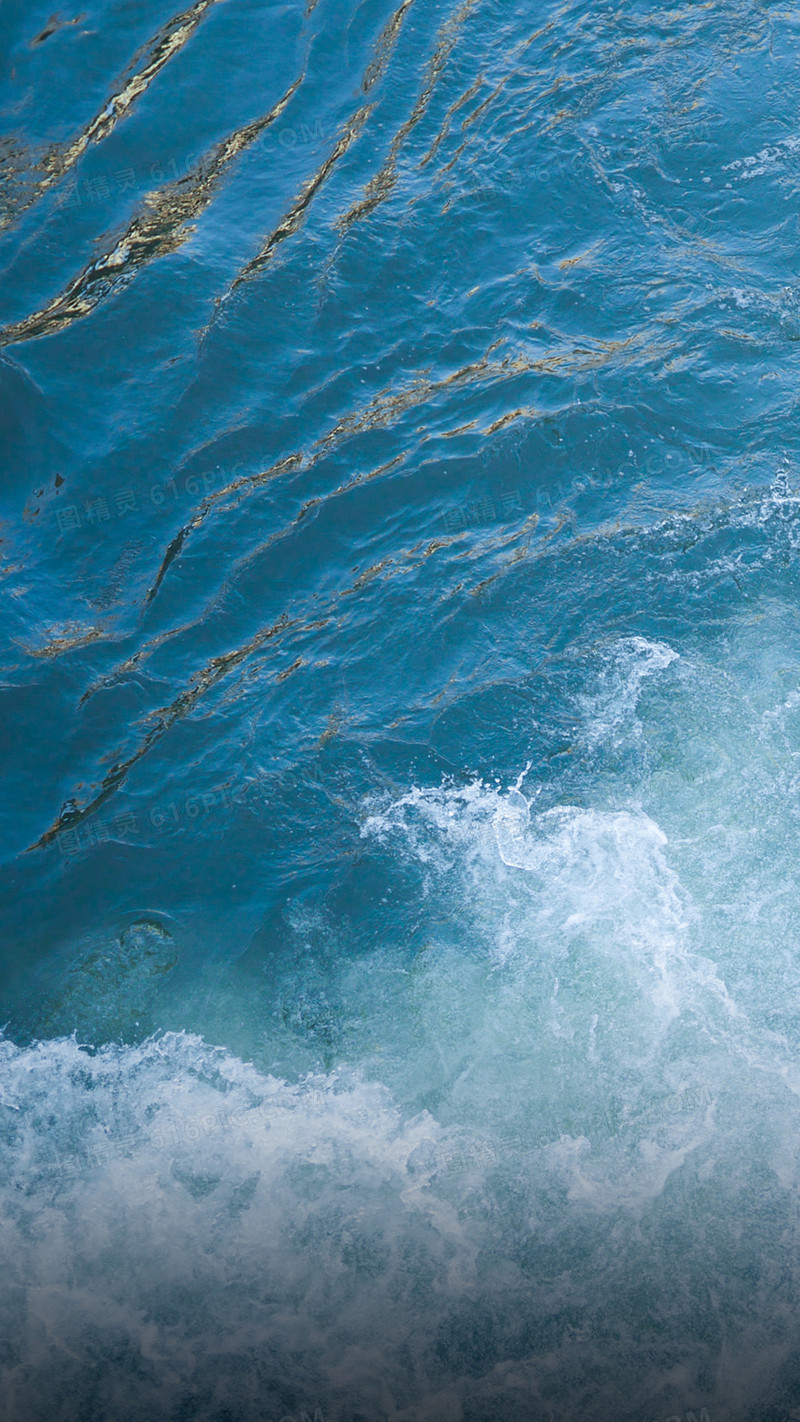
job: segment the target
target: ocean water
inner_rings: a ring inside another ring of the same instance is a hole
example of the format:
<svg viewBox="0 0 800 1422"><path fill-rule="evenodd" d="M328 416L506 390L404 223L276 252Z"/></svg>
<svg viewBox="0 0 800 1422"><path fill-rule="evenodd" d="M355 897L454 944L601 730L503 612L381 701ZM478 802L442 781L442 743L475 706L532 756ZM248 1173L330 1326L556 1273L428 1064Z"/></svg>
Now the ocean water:
<svg viewBox="0 0 800 1422"><path fill-rule="evenodd" d="M0 14L0 508L3 989L0 1001L0 1415L11 1422L788 1422L800 1419L800 360L798 12L768 0L656 6L563 0L198 0L179 14L166 0L83 0L64 8L2 0Z"/></svg>

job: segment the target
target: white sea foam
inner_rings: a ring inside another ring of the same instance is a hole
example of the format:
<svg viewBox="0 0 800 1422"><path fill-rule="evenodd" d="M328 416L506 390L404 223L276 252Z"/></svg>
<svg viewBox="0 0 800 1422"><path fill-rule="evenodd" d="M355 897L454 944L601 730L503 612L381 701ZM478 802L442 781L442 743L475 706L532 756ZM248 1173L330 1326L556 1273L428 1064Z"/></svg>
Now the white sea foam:
<svg viewBox="0 0 800 1422"><path fill-rule="evenodd" d="M482 779L420 787L369 804L361 825L363 851L380 859L394 893L418 906L419 928L394 938L392 914L370 953L350 954L346 927L334 926L324 994L287 953L286 982L268 981L303 1012L278 1014L266 988L248 1007L264 1020L265 1057L279 1059L282 1037L338 1006L333 1067L299 1079L245 1063L187 1033L91 1051L66 1038L23 1047L0 1041L0 1230L7 1267L0 1288L5 1361L1 1397L9 1416L70 1422L77 1416L252 1421L298 1414L426 1419L505 1415L513 1392L555 1415L574 1414L578 1388L582 1422L610 1416L612 1377L636 1376L636 1398L648 1397L648 1346L634 1325L599 1349L609 1294L624 1302L631 1318L694 1320L699 1300L729 1287L730 1259L745 1271L750 1230L759 1271L747 1308L781 1328L782 1287L800 1288L800 1273L781 1243L794 1229L800 1089L792 1024L797 965L793 876L800 734L795 619L783 606L755 606L727 630L723 649L630 636L581 651L571 695L576 769L559 781L535 762L507 786ZM125 961L144 992L172 944L140 932ZM299 907L287 927L301 942L312 940L317 909ZM780 489L749 510L755 526L786 511ZM114 975L97 971L106 1021L115 1021ZM679 1302L663 1287L679 1258ZM722 546L719 567L736 571L735 555ZM579 1318L584 1342L565 1323Z"/></svg>
<svg viewBox="0 0 800 1422"><path fill-rule="evenodd" d="M486 1260L495 1259L491 1311L524 1293L525 1308L540 1307L514 1259L529 1235L524 1220L495 1231L491 1217L510 1180L534 1202L546 1179L563 1186L568 1207L559 1229L566 1247L578 1218L641 1212L695 1145L712 1134L708 1091L689 1108L646 1123L640 1161L621 1131L603 1146L576 1126L532 1153L527 1143L440 1125L426 1110L406 1120L383 1086L344 1072L289 1085L185 1034L171 1034L135 1047L107 1047L91 1054L69 1039L22 1048L0 1043L0 1077L4 1094L20 1108L2 1122L2 1247L6 1264L0 1291L6 1361L2 1384L4 1416L69 1418L89 1412L138 1419L146 1416L279 1417L320 1408L326 1417L378 1405L405 1419L458 1418L475 1382L459 1363L459 1334L486 1292ZM507 1321L496 1338L499 1362L514 1332ZM579 1298L585 1286L575 1279L567 1294Z"/></svg>
<svg viewBox="0 0 800 1422"><path fill-rule="evenodd" d="M800 136L791 135L776 143L762 146L756 154L750 154L724 165L721 171L735 174L738 181L748 181L766 174L780 172L787 164L796 162L800 147Z"/></svg>
<svg viewBox="0 0 800 1422"><path fill-rule="evenodd" d="M331 1076L289 1086L181 1033L142 1044L89 1053L68 1039L24 1049L0 1043L0 1080L19 1110L2 1123L3 1256L7 1264L0 1292L7 1356L2 1388L6 1416L75 1416L88 1406L130 1417L170 1414L191 1396L204 1417L225 1405L243 1416L284 1416L291 1401L282 1390L291 1376L299 1407L335 1397L337 1369L348 1401L367 1385L381 1340L409 1316L409 1292L445 1290L459 1291L474 1273L475 1245L450 1204L425 1187L455 1153L454 1131L444 1132L427 1112L404 1122L384 1089L374 1083ZM109 1360L107 1373L92 1364L98 1349Z"/></svg>
<svg viewBox="0 0 800 1422"><path fill-rule="evenodd" d="M590 744L597 745L606 740L641 735L641 727L635 714L645 679L663 671L680 658L679 654L665 643L651 641L641 636L633 636L618 640L606 652L600 672L600 689L593 695L578 697L586 719L585 734Z"/></svg>

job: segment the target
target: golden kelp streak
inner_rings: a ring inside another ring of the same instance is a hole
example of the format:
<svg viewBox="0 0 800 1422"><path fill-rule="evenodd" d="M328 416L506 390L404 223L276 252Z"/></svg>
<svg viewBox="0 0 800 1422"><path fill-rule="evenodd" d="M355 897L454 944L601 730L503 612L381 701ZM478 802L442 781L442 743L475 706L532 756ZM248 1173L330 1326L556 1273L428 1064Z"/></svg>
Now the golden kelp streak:
<svg viewBox="0 0 800 1422"><path fill-rule="evenodd" d="M523 353L491 360L502 340L494 340L482 357L435 381L422 374L398 392L384 390L375 395L366 406L345 415L307 450L294 451L269 467L252 474L238 474L223 487L204 497L188 520L171 539L144 603L147 607L157 595L167 571L183 549L188 539L214 513L227 511L275 479L307 472L328 452L353 435L393 425L408 410L416 408L452 387L474 386L516 377L522 374L544 375L596 370L616 360L629 361L641 352L652 358L665 357L672 348L669 342L656 343L649 328L621 341L597 342L594 347L565 346L535 360ZM312 507L340 494L362 482L362 476L357 475L341 487L304 505L295 521L299 522ZM531 406L503 414L482 432L486 437L513 420L533 411Z"/></svg>
<svg viewBox="0 0 800 1422"><path fill-rule="evenodd" d="M142 744L126 760L116 763L104 777L100 790L90 801L81 806L70 800L53 825L29 849L43 848L63 829L80 822L100 807L125 780L130 770L179 718L190 710L196 701L240 662L274 636L293 624L284 615L272 626L261 630L244 645L224 655L212 659L192 677L188 686L167 706L152 714L149 718L153 723Z"/></svg>
<svg viewBox="0 0 800 1422"><path fill-rule="evenodd" d="M397 180L397 158L399 151L406 139L424 115L431 101L438 79L457 40L461 27L478 0L466 0L456 15L442 25L437 38L437 45L428 65L424 86L409 117L395 135L386 158L380 170L368 183L362 199L356 203L338 220L337 227L345 233L353 223L367 215L389 195Z"/></svg>
<svg viewBox="0 0 800 1422"><path fill-rule="evenodd" d="M215 302L215 309L211 319L201 333L202 342L213 327L222 306L244 282L253 277L268 263L279 243L291 236L299 229L306 212L317 193L327 180L340 160L360 133L374 105L361 106L343 126L334 149L303 187L298 197L273 231L266 237L258 253L237 274L226 290ZM362 91L367 93L382 75L389 61L401 29L404 16L415 0L402 0L401 4L386 23L377 41L375 58L369 63L362 80Z"/></svg>
<svg viewBox="0 0 800 1422"><path fill-rule="evenodd" d="M436 381L421 376L403 391L379 394L363 410L350 413L316 443L309 455L293 454L260 475L240 476L214 495L208 497L171 544L149 597L153 597L170 562L177 556L189 532L198 527L221 500L229 499L228 507L268 480L313 464L320 454L347 436L368 429L392 424L403 412L446 389L519 374L526 371L554 372L560 368L587 369L620 356L629 357L647 343L647 332L626 341L601 343L599 350L573 348L536 361L520 356L491 359L500 342L494 342L481 358ZM396 572L407 564L416 547L393 559L387 558L360 574L349 587L333 593L326 611L307 621L284 613L268 626L260 629L240 646L207 662L168 705L150 713L146 719L150 724L138 748L111 766L94 795L82 804L70 799L52 824L28 850L46 847L62 831L90 817L126 780L129 773L178 720L190 712L207 693L238 666L272 644L279 645L286 633L308 631L325 625L341 599L352 595L391 564ZM505 567L526 555L529 537L537 517L535 513L522 527L495 541L499 548L511 548ZM125 672L141 665L146 648L142 649L100 683L109 686ZM487 434L509 420L537 413L533 409L511 411L483 432ZM457 540L452 537L431 540L421 557L428 557ZM503 573L502 567L471 590L476 593ZM154 638L149 650L161 645L172 633ZM367 478L386 473L395 463L394 459ZM294 672L302 663L302 658L296 658L287 672ZM292 523L296 525L309 510L308 503ZM269 538L269 543L288 532L285 528ZM521 536L523 544L514 549ZM362 481L356 476L351 485Z"/></svg>
<svg viewBox="0 0 800 1422"><path fill-rule="evenodd" d="M193 6L167 23L143 50L145 61L109 99L102 109L81 133L67 145L52 148L39 165L45 175L35 183L27 199L13 211L0 217L0 230L10 225L16 216L33 206L46 192L66 175L90 145L103 141L173 56L180 50L194 32L204 15L218 0L197 0Z"/></svg>
<svg viewBox="0 0 800 1422"><path fill-rule="evenodd" d="M257 254L238 273L226 291L216 302L217 310L235 292L240 285L258 273L268 262L279 243L294 234L299 228L305 214L315 195L325 182L340 159L360 132L373 107L365 104L356 112L330 154L317 171L304 186L299 196L288 212L268 237Z"/></svg>
<svg viewBox="0 0 800 1422"><path fill-rule="evenodd" d="M435 394L452 386L466 384L495 376L509 365L509 361L491 362L490 356L500 343L499 339L493 343L482 358L437 381L419 377L408 387L397 393L382 391L365 408L347 414L325 435L316 441L309 452L297 451L283 458L268 468L251 475L241 474L222 488L206 496L200 503L190 519L171 540L153 584L146 597L146 606L154 599L171 564L182 550L189 536L201 526L211 512L231 508L254 491L282 475L307 471L324 455L346 438L365 431L391 425L408 409L416 407Z"/></svg>
<svg viewBox="0 0 800 1422"><path fill-rule="evenodd" d="M147 600L153 598L171 561L179 553L188 533L199 526L214 506L224 498L235 501L255 487L303 464L307 465L341 439L358 431L392 424L404 411L446 388L488 378L518 366L518 360L491 361L499 341L492 344L482 358L435 382L421 377L404 391L376 396L364 410L349 414L315 444L311 458L296 453L259 475L239 477L203 502L190 522L172 541ZM125 781L130 771L176 722L235 667L290 630L307 630L320 624L320 617L304 622L285 613L269 626L261 629L238 648L213 659L191 677L188 684L169 705L149 714L150 727L138 748L110 768L95 795L81 805L74 800L68 801L53 823L28 850L46 847L59 833L91 816ZM357 578L351 588L342 590L331 599L331 607L340 598L358 590L378 569L371 569ZM448 544L452 539L431 542L429 552ZM129 665L141 663L141 652L130 659ZM154 639L158 646L165 639Z"/></svg>
<svg viewBox="0 0 800 1422"><path fill-rule="evenodd" d="M452 536L405 549L395 558L387 557L359 574L350 586L333 593L329 598L327 611L310 619L290 618L286 612L269 625L260 629L243 644L209 661L189 679L188 683L169 704L150 713L144 720L149 727L138 747L124 759L115 762L104 777L96 793L80 805L75 799L68 800L54 822L26 852L46 847L62 831L81 823L97 811L126 780L130 772L180 719L188 714L209 691L244 662L271 644L279 646L285 634L292 632L299 634L324 628L335 614L340 600L354 595L382 573L390 577L414 567L413 557L424 560L456 541ZM530 535L538 517L534 513L521 530L526 545L509 554L506 567L526 553ZM305 659L298 655L289 667L272 675L277 684L305 664ZM498 549L513 548L521 533L515 530L506 536L493 540ZM500 575L502 568L471 591L476 592ZM136 654L127 664L130 670L141 661L141 654ZM153 643L161 645L165 639L162 634ZM340 615L337 621L341 628L344 619Z"/></svg>
<svg viewBox="0 0 800 1422"><path fill-rule="evenodd" d="M225 166L278 118L303 80L302 74L268 115L225 139L208 161L204 160L191 174L145 197L145 212L136 217L112 250L83 269L61 294L40 311L0 331L0 347L54 333L89 313L103 298L132 280L139 268L154 258L175 251L190 234L189 222L207 207ZM167 27L155 41L149 61L65 152L52 155L52 170L43 186L50 186L73 164L89 142L102 138L198 24L205 10L218 0L197 0L197 4ZM333 151L302 190L296 202L216 304L217 311L239 285L258 272L268 262L277 245L297 231L312 200L361 129L373 106L364 104L345 125ZM404 17L414 0L403 0L378 37L377 54L365 72L362 87L367 92L383 73L393 50Z"/></svg>
<svg viewBox="0 0 800 1422"><path fill-rule="evenodd" d="M365 72L362 84L363 91L367 92L381 76L392 53L406 13L414 0L402 0L401 4L387 22L382 31L376 47L377 52L375 58L370 64Z"/></svg>
<svg viewBox="0 0 800 1422"><path fill-rule="evenodd" d="M101 300L132 280L140 268L155 258L176 251L191 234L190 221L204 211L211 201L228 166L279 117L302 82L301 74L266 115L232 134L224 140L189 175L146 195L143 212L136 216L112 249L85 267L53 301L39 311L19 322L0 330L0 346L48 335L58 331L91 312Z"/></svg>

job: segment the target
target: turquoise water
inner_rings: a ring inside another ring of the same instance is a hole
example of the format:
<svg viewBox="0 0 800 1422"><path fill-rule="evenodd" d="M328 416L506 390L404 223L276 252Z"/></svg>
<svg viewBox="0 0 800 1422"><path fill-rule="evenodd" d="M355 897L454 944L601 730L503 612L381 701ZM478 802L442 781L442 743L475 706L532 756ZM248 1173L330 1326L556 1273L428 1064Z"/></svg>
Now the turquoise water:
<svg viewBox="0 0 800 1422"><path fill-rule="evenodd" d="M771 4L616 5L318 1L304 6L201 0L184 11L107 1L59 12L5 0L0 8L0 507L3 992L0 1008L0 1398L10 1422L559 1422L789 1422L800 1417L800 586L797 12Z"/></svg>

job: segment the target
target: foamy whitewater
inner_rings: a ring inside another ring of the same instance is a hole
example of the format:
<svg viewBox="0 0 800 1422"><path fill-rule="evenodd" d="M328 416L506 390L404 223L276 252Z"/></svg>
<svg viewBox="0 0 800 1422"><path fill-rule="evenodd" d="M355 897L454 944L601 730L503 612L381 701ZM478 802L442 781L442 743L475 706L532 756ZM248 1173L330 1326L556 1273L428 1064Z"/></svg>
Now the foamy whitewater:
<svg viewBox="0 0 800 1422"><path fill-rule="evenodd" d="M347 952L348 917L299 902L284 917L284 954L262 973L248 1007L255 1061L285 1064L267 1071L188 1031L161 1031L136 1044L91 1046L78 1034L1 1048L3 1406L8 1417L265 1418L310 1415L419 1419L643 1416L754 1417L777 1377L792 1417L796 1365L800 976L796 934L800 624L774 584L720 626L654 638L625 634L586 641L561 700L553 772L536 744L511 785L476 778L367 794L351 809L368 876L380 865L383 902L396 901L399 931ZM177 962L169 930L144 918L64 965L60 988L42 1008L52 1025L79 1012L112 1030L126 998L140 1003ZM695 535L761 539L760 567L767 567L795 522L794 506L779 496L695 521ZM685 545L686 523L657 534ZM215 1030L232 1010L223 990Z"/></svg>

